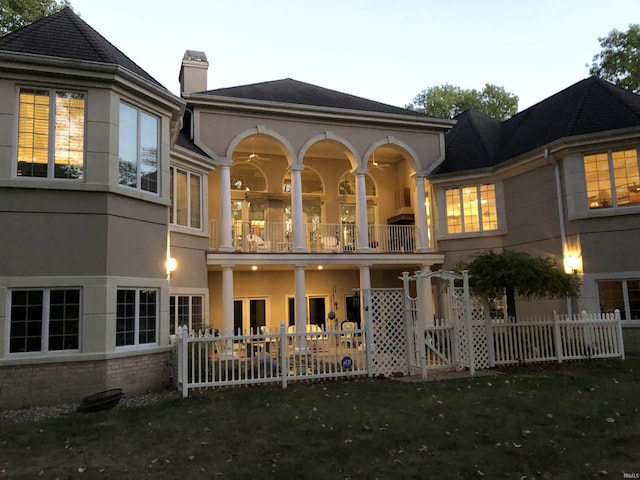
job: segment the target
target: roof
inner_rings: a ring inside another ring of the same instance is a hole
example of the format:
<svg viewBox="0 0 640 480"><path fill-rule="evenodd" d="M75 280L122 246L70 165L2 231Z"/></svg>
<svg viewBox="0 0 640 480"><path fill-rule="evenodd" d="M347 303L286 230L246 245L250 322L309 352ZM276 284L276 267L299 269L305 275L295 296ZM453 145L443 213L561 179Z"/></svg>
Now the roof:
<svg viewBox="0 0 640 480"><path fill-rule="evenodd" d="M206 95L288 104L334 108L387 114L406 115L429 118L422 113L394 106L310 84L289 78L207 91L199 93Z"/></svg>
<svg viewBox="0 0 640 480"><path fill-rule="evenodd" d="M79 17L69 6L61 10L15 31L0 37L0 51L4 51L44 56L49 57L85 61L120 66L156 85L164 88L161 84Z"/></svg>
<svg viewBox="0 0 640 480"><path fill-rule="evenodd" d="M560 139L640 126L640 96L596 77L589 77L536 104L501 123L472 111L467 111L456 117L457 123L445 137L446 150L445 159L433 174L452 173L494 166L549 144Z"/></svg>
<svg viewBox="0 0 640 480"><path fill-rule="evenodd" d="M189 138L187 134L183 131L181 131L178 136L175 145L183 148L191 152L206 158L211 159L210 155L208 154L194 143L192 139Z"/></svg>

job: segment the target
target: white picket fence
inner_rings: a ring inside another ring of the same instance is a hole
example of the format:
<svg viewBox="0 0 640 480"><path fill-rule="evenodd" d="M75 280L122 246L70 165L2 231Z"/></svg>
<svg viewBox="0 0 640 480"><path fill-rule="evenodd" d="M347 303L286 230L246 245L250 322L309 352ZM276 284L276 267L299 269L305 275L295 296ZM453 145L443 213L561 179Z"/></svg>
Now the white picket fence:
<svg viewBox="0 0 640 480"><path fill-rule="evenodd" d="M467 330L463 322L455 323L440 320L425 328L425 361L427 370L442 369L459 369L462 363L461 356L468 362L469 350L473 348L472 357L474 362L473 369L488 368L507 365L575 360L618 358L624 359L625 355L619 311L613 313L599 314L561 315L555 314L549 319L493 319L489 321L474 320L470 324L474 342L460 341L465 337Z"/></svg>
<svg viewBox="0 0 640 480"><path fill-rule="evenodd" d="M422 320L417 317L413 301L407 303L405 322L406 339L402 331L402 314L392 323L390 319L388 300L384 300L383 292L374 290L365 294L365 299L371 294L372 315L366 316L363 329L323 331L308 325L306 332L296 332L294 327L286 328L283 323L277 330L215 337L210 330L195 332L181 326L176 334L173 371L177 386L186 397L190 389L263 383L279 383L286 389L288 382L368 375L414 374L421 373L425 379L428 371L469 369L471 375L478 369L519 364L625 357L619 310L610 314L553 315L550 319L482 319L432 320L428 326L420 326ZM399 322L396 326L391 333L390 326Z"/></svg>
<svg viewBox="0 0 640 480"><path fill-rule="evenodd" d="M290 381L294 381L367 375L368 371L366 358L364 329L336 330L323 331L318 329L299 333L292 329L288 329L282 324L278 330L228 336L215 336L211 330L195 332L179 326L175 341L177 364L177 385L185 397L191 389L200 388L279 382L285 389Z"/></svg>

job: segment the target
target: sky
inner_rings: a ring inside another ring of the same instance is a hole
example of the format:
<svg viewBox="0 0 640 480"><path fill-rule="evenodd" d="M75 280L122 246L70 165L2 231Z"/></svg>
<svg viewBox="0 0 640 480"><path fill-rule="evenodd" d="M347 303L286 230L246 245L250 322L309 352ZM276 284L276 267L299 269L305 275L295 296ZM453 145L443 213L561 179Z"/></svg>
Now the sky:
<svg viewBox="0 0 640 480"><path fill-rule="evenodd" d="M401 107L411 102L423 89L446 84L480 90L488 83L500 86L519 97L519 111L523 110L589 76L588 66L601 48L598 38L606 36L614 28L625 32L631 23L640 23L640 0L247 0L108 0L70 0L72 7L84 20L173 93L179 94L178 74L185 50L205 51L209 62L208 89L227 87L290 78Z"/></svg>

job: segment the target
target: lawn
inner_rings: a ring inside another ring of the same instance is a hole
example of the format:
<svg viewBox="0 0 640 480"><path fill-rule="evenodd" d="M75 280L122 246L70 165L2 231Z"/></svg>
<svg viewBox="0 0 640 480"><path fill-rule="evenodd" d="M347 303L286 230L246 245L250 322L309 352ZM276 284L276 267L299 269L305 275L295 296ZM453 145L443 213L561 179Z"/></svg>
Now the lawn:
<svg viewBox="0 0 640 480"><path fill-rule="evenodd" d="M187 399L171 400L152 406L71 415L33 423L0 426L0 479L140 479L225 478L298 479L523 478L624 478L640 472L640 357L631 357L624 361L598 361L513 368L488 376L426 382L368 379L291 385L285 390L273 386L229 389L196 394Z"/></svg>

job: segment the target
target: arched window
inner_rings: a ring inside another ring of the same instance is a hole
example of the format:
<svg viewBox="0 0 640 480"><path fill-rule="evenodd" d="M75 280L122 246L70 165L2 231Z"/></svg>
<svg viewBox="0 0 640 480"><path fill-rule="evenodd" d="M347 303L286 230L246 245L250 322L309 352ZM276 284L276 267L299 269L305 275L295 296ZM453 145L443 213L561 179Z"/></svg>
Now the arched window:
<svg viewBox="0 0 640 480"><path fill-rule="evenodd" d="M302 194L324 194L324 189L322 180L316 171L307 167L301 171ZM292 188L291 185L291 173L290 171L285 174L283 181L283 193L290 193Z"/></svg>
<svg viewBox="0 0 640 480"><path fill-rule="evenodd" d="M339 184L339 195L356 195L355 179L355 175L350 172L346 172L341 178ZM377 191L375 183L373 179L369 174L365 174L365 191L367 197L374 197L377 195Z"/></svg>
<svg viewBox="0 0 640 480"><path fill-rule="evenodd" d="M266 184L266 180L263 173L255 166L249 163L234 164L230 169L231 187L232 190L239 190L246 191L247 189L253 192L265 192L267 189Z"/></svg>

